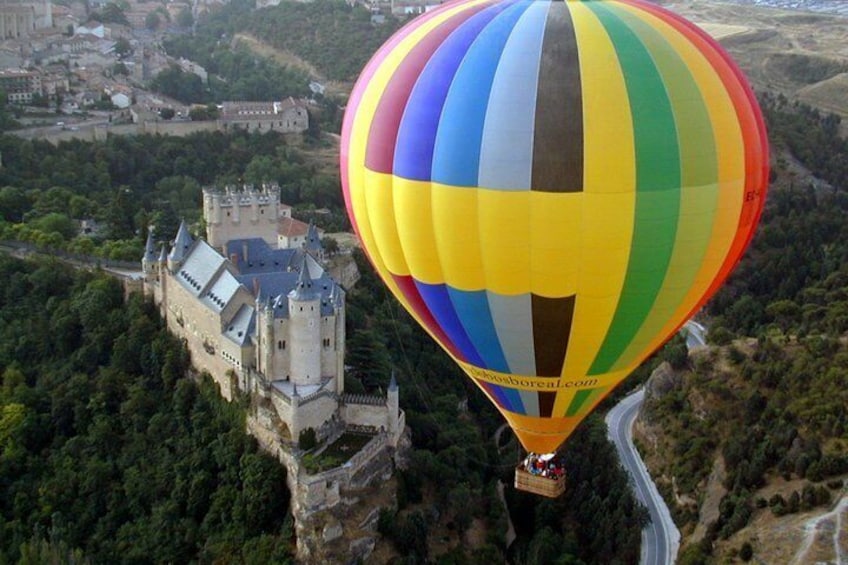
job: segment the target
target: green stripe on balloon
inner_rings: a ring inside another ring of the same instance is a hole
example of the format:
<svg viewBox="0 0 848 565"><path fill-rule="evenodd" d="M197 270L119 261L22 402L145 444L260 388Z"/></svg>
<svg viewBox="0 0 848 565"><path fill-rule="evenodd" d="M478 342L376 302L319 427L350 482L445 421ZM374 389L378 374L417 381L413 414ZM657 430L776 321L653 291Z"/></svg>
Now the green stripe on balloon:
<svg viewBox="0 0 848 565"><path fill-rule="evenodd" d="M715 136L707 106L700 87L685 61L657 30L635 15L623 11L620 17L639 38L648 51L662 78L669 97L678 135L681 163L681 213L686 214L685 225L679 227L674 244L674 250L662 289L645 321L628 347L612 368L616 370L628 366L650 343L684 299L698 272L710 241L718 196L718 161Z"/></svg>
<svg viewBox="0 0 848 565"><path fill-rule="evenodd" d="M611 325L589 371L593 375L609 372L635 335L651 310L666 274L676 234L680 199L681 167L675 120L663 80L649 52L640 40L606 4L587 3L605 29L616 51L623 74L630 104L635 147L636 187L635 215L631 251L622 291Z"/></svg>

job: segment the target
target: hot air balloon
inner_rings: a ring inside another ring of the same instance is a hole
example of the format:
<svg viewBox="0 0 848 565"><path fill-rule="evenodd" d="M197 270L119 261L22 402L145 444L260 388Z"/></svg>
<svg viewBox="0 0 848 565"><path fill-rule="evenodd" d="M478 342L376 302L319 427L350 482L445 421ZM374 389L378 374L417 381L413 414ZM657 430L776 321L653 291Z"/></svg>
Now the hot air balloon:
<svg viewBox="0 0 848 565"><path fill-rule="evenodd" d="M697 312L728 276L749 243L763 207L768 177L768 146L761 114L745 78L721 47L698 27L659 7L640 0L461 0L446 4L412 21L388 40L365 67L349 99L342 130L341 171L347 210L367 255L391 292L501 411L526 450L537 453L554 452L582 420L621 381Z"/></svg>

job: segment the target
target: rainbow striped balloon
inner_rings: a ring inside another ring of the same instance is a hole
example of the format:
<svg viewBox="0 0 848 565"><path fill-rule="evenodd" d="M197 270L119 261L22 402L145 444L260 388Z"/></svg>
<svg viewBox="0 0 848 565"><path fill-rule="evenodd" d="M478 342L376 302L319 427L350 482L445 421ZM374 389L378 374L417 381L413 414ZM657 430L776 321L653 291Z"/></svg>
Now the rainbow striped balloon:
<svg viewBox="0 0 848 565"><path fill-rule="evenodd" d="M765 130L755 98L740 71L718 45L696 26L661 8L640 0L463 0L446 4L414 20L389 40L366 66L350 97L342 132L341 174L349 215L369 257L392 292L501 410L528 451L545 452L555 450L594 406L697 311L730 273L749 242L763 206L768 176L768 150Z"/></svg>

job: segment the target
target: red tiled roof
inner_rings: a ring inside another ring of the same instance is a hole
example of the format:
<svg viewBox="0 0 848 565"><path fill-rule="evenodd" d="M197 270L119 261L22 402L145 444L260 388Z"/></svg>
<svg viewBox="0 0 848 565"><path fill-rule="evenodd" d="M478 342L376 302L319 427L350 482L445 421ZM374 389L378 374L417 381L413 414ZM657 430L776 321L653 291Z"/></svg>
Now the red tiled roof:
<svg viewBox="0 0 848 565"><path fill-rule="evenodd" d="M278 226L278 234L291 238L295 237L306 236L308 229L308 224L299 220L293 218L283 217L285 218L280 218Z"/></svg>

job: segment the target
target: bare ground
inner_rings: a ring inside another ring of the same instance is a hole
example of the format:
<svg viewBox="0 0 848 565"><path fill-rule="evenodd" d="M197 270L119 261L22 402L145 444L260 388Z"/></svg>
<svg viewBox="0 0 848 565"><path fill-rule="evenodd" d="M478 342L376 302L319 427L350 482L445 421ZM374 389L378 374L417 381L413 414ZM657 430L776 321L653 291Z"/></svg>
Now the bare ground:
<svg viewBox="0 0 848 565"><path fill-rule="evenodd" d="M848 64L848 18L832 15L807 13L752 6L744 6L712 0L663 2L666 7L693 21L721 42L743 69L756 89L781 92L791 99L796 99L824 110L848 117L848 78L840 67ZM812 75L813 83L796 75L800 68L802 72L812 67L832 69L823 72L823 76ZM796 65L785 64L794 57Z"/></svg>
<svg viewBox="0 0 848 565"><path fill-rule="evenodd" d="M282 66L291 67L302 70L307 73L315 80L323 84L326 88L327 93L333 95L348 95L352 87L351 84L327 80L314 65L289 51L278 49L252 35L244 33L238 33L233 38L233 47L243 45L258 55L269 58Z"/></svg>

